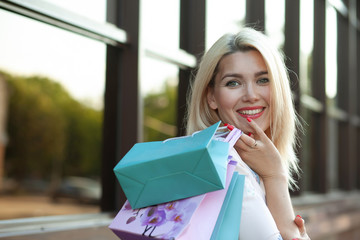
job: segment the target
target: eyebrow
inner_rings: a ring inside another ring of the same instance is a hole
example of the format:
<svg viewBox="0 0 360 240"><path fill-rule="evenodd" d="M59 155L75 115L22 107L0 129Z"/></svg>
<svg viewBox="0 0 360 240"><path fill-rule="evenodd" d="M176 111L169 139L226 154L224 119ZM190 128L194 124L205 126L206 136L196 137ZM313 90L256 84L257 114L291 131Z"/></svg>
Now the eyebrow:
<svg viewBox="0 0 360 240"><path fill-rule="evenodd" d="M260 71L255 74L256 77L263 75L269 74L268 73L268 71L266 70L262 71Z"/></svg>
<svg viewBox="0 0 360 240"><path fill-rule="evenodd" d="M230 74L226 74L220 79L222 80L228 77L233 77L242 78L243 76L242 74L232 73L228 73ZM257 77L268 74L268 71L264 70L265 71L260 71L255 73L255 77Z"/></svg>

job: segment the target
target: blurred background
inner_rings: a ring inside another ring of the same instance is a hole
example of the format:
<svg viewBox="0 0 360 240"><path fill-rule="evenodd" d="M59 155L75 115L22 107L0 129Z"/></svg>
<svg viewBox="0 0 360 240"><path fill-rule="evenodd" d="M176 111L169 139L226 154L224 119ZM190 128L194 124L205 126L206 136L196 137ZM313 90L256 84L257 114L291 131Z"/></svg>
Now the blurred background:
<svg viewBox="0 0 360 240"><path fill-rule="evenodd" d="M29 239L35 234L76 230L80 239L91 231L81 231L95 225L102 239L114 239L105 227L126 199L111 170L135 142L160 140L184 134L184 118L187 91L198 62L204 52L223 34L238 31L247 25L264 31L285 54L297 111L303 121L304 131L299 131L300 144L298 148L302 177L298 180L300 189L291 193L296 212L306 220L308 232L312 239L360 239L360 97L359 68L360 50L360 4L354 0L87 0L0 0L0 236L12 239ZM56 222L56 227L47 225Z"/></svg>

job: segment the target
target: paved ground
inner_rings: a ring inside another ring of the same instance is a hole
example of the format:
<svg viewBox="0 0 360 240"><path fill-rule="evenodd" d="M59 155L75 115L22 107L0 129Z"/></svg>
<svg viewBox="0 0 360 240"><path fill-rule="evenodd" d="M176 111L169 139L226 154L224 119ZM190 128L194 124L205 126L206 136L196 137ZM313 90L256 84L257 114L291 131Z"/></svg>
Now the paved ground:
<svg viewBox="0 0 360 240"><path fill-rule="evenodd" d="M14 196L0 195L0 220L8 219L21 218L32 217L47 216L69 214L92 213L96 213L100 212L99 207L95 205L85 204L81 204L73 200L67 199L61 199L56 202L51 201L50 197L42 196Z"/></svg>
<svg viewBox="0 0 360 240"><path fill-rule="evenodd" d="M56 202L51 201L50 197L42 196L14 196L0 195L0 220L34 217L60 215L90 213L99 213L100 211L99 206L87 204L82 204L74 200L66 199L60 199ZM9 237L1 237L0 233L0 239L9 240L55 240L59 239L76 240L119 240L113 232L106 226L102 227L92 227L65 231L47 232L42 233Z"/></svg>
<svg viewBox="0 0 360 240"><path fill-rule="evenodd" d="M120 240L113 232L106 227L102 227L100 228L89 228L76 230L47 233L30 235L24 236L19 236L2 238L0 237L1 240Z"/></svg>

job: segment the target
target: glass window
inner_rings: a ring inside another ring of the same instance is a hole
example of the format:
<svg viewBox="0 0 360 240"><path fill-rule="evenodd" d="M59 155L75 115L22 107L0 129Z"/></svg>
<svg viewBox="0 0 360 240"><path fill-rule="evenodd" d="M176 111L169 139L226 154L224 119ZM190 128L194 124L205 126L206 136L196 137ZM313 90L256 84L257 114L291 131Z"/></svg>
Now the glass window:
<svg viewBox="0 0 360 240"><path fill-rule="evenodd" d="M101 195L100 180L100 168L103 100L105 76L105 44L14 14L0 10L0 29L3 36L0 40L0 51L2 55L0 62L1 78L5 80L8 97L6 134L7 142L4 158L0 158L0 162L5 168L0 176L1 206L0 219L31 217L64 214L88 213L99 212L98 202Z"/></svg>
<svg viewBox="0 0 360 240"><path fill-rule="evenodd" d="M328 104L335 105L334 99L337 94L337 36L337 14L335 9L331 6L327 5L326 12L326 93L328 98L331 99Z"/></svg>
<svg viewBox="0 0 360 240"><path fill-rule="evenodd" d="M313 16L313 0L301 0L300 3L300 74L299 72L301 92L305 94L311 95L311 77L312 71L311 66L312 62L313 40L313 25L314 21Z"/></svg>
<svg viewBox="0 0 360 240"><path fill-rule="evenodd" d="M285 5L284 0L281 0L276 2L276 14L274 14L274 1L265 1L265 15L266 13L265 22L265 27L266 33L278 48L280 49L283 47L284 43L284 34L285 12Z"/></svg>
<svg viewBox="0 0 360 240"><path fill-rule="evenodd" d="M106 0L94 0L90 1L84 0L44 0L47 2L51 4L55 5L60 8L63 8L86 18L100 22L106 22Z"/></svg>
<svg viewBox="0 0 360 240"><path fill-rule="evenodd" d="M329 110L336 107L337 85L337 44L337 14L335 9L327 3L326 10L326 76L326 84L327 106ZM339 128L336 120L329 117L328 122L328 136L327 140L328 158L328 179L329 187L334 189L338 187L338 180L339 178L338 173L339 169L338 160L338 152L339 140L338 134Z"/></svg>
<svg viewBox="0 0 360 240"><path fill-rule="evenodd" d="M300 163L299 163L302 171L301 172L301 181L302 187L301 185L302 190L309 191L313 190L313 177L312 179L313 173L313 169L310 162L312 152L311 151L312 146L311 135L311 131L313 131L313 127L312 129L313 124L311 115L312 113L310 109L303 107L300 110L299 114L301 118L305 124L303 124L303 130L305 134L298 134L301 138L301 156Z"/></svg>
<svg viewBox="0 0 360 240"><path fill-rule="evenodd" d="M179 0L170 1L166 0L153 0L151 1L140 1L141 3L140 11L141 15L140 22L140 39L141 43L144 48L152 47L158 48L167 49L171 50L179 48L179 36L180 4Z"/></svg>
<svg viewBox="0 0 360 240"><path fill-rule="evenodd" d="M144 140L147 141L163 140L168 138L173 137L177 134L176 122L177 114L176 107L177 109L177 91L179 70L177 66L149 57L144 56L142 59L141 82L142 95L144 110Z"/></svg>
<svg viewBox="0 0 360 240"><path fill-rule="evenodd" d="M163 140L175 136L177 132L176 123L177 94L178 78L179 71L178 66L169 63L160 58L168 58L162 55L167 52L174 53L179 49L179 37L180 1L156 0L152 1L141 1L140 36L140 77L141 95L143 103L143 111L144 141L148 141ZM152 52L158 54L159 58L154 57L147 53Z"/></svg>
<svg viewBox="0 0 360 240"><path fill-rule="evenodd" d="M225 0L221 1L213 0L207 0L206 5L206 49L210 48L214 42L224 34L229 33L235 33L239 31L243 27L245 20L246 5L246 0Z"/></svg>
<svg viewBox="0 0 360 240"><path fill-rule="evenodd" d="M314 170L311 163L312 154L311 150L312 146L311 132L314 131L313 126L312 110L307 107L310 104L304 105L304 100L308 100L312 93L311 89L312 67L313 37L313 25L314 21L313 16L313 0L302 0L300 3L300 59L299 80L301 96L301 100L303 104L300 110L300 115L304 122L303 126L305 134L301 135L302 139L301 144L301 158L302 178L303 190L308 191L313 191L313 180Z"/></svg>

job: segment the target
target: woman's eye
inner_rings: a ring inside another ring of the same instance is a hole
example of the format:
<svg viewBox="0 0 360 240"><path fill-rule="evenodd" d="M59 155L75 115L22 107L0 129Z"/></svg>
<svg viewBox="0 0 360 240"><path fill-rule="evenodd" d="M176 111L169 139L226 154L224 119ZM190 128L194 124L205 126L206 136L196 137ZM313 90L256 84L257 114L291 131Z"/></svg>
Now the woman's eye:
<svg viewBox="0 0 360 240"><path fill-rule="evenodd" d="M263 79L259 79L257 82L260 84L265 84L269 83L269 79L267 78L261 78Z"/></svg>
<svg viewBox="0 0 360 240"><path fill-rule="evenodd" d="M228 81L226 84L226 86L231 87L235 87L239 85L240 85L239 82L232 80L233 81Z"/></svg>

